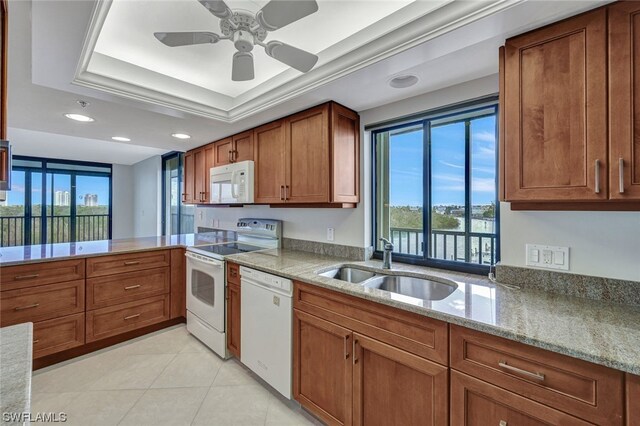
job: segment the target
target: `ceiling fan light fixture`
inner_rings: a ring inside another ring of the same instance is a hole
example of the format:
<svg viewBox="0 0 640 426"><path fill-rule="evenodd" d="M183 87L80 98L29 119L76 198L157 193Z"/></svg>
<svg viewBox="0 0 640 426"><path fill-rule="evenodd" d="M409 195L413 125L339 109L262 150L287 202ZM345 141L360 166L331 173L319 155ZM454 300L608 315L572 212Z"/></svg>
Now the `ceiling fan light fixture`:
<svg viewBox="0 0 640 426"><path fill-rule="evenodd" d="M420 80L417 76L410 74L400 75L393 78L389 80L389 85L394 88L406 88L414 85Z"/></svg>
<svg viewBox="0 0 640 426"><path fill-rule="evenodd" d="M232 81L246 81L254 79L254 70L253 57L252 53L248 52L237 52L233 55L232 76Z"/></svg>

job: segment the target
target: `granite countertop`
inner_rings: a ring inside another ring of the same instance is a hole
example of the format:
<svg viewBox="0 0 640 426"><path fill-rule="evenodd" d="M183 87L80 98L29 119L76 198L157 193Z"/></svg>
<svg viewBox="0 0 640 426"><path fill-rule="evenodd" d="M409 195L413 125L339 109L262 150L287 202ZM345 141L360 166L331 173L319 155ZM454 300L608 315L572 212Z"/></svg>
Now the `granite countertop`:
<svg viewBox="0 0 640 426"><path fill-rule="evenodd" d="M106 240L69 243L61 243L25 246L7 247L0 248L0 266L9 266L19 264L56 260L62 260L70 258L86 257L151 250L209 244L228 241L225 231L216 232L189 234L183 234L167 236Z"/></svg>
<svg viewBox="0 0 640 426"><path fill-rule="evenodd" d="M33 323L23 323L17 325L0 328L0 390L1 412L17 415L30 412L32 357ZM3 417L3 424L22 424L22 421L5 421Z"/></svg>
<svg viewBox="0 0 640 426"><path fill-rule="evenodd" d="M524 289L492 282L481 276L397 263L387 273L408 273L417 276L443 278L456 282L459 288L442 301L426 301L321 276L317 274L340 265L355 265L371 270L381 270L382 262L375 260L360 262L322 256L316 254L278 249L227 256L228 260L249 267L355 296L509 339L631 373L640 375L640 306L624 305Z"/></svg>

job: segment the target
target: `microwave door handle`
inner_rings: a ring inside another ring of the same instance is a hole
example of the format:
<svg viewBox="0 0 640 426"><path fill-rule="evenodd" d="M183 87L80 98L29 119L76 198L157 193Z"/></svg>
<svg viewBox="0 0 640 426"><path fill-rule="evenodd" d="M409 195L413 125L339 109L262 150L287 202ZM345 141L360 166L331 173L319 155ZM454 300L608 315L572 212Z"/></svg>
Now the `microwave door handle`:
<svg viewBox="0 0 640 426"><path fill-rule="evenodd" d="M236 184L238 173L238 171L233 171L231 177L231 194L233 199L237 201L238 195L236 191Z"/></svg>

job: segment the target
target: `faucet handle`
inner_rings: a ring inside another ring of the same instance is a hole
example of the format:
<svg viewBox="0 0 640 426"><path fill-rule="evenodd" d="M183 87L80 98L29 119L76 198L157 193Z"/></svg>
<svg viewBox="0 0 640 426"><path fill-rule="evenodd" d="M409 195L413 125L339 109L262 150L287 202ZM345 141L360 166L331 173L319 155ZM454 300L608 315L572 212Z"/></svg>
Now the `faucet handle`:
<svg viewBox="0 0 640 426"><path fill-rule="evenodd" d="M393 250L394 247L392 243L387 239L383 237L379 238L379 240L385 243L385 244L384 248L389 250Z"/></svg>

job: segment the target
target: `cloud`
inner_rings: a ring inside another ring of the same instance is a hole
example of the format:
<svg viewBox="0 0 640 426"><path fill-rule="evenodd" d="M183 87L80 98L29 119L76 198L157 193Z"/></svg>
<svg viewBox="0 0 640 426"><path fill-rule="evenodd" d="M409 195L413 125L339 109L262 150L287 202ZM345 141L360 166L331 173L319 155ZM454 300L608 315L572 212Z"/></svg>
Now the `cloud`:
<svg viewBox="0 0 640 426"><path fill-rule="evenodd" d="M472 140L475 141L488 142L495 143L495 134L494 132L486 131L480 131L472 134Z"/></svg>
<svg viewBox="0 0 640 426"><path fill-rule="evenodd" d="M472 186L471 188L473 192L487 192L492 193L496 191L496 183L494 179L484 178L472 178Z"/></svg>
<svg viewBox="0 0 640 426"><path fill-rule="evenodd" d="M461 165L458 165L451 163L440 160L439 163L440 163L446 166L459 169L464 169L465 166Z"/></svg>
<svg viewBox="0 0 640 426"><path fill-rule="evenodd" d="M389 174L393 177L404 176L414 178L422 178L423 174L421 170L419 169L414 168L411 168L407 169L391 169Z"/></svg>
<svg viewBox="0 0 640 426"><path fill-rule="evenodd" d="M432 176L434 180L439 180L447 182L461 183L464 184L465 180L463 176L454 175L450 174L435 174Z"/></svg>

